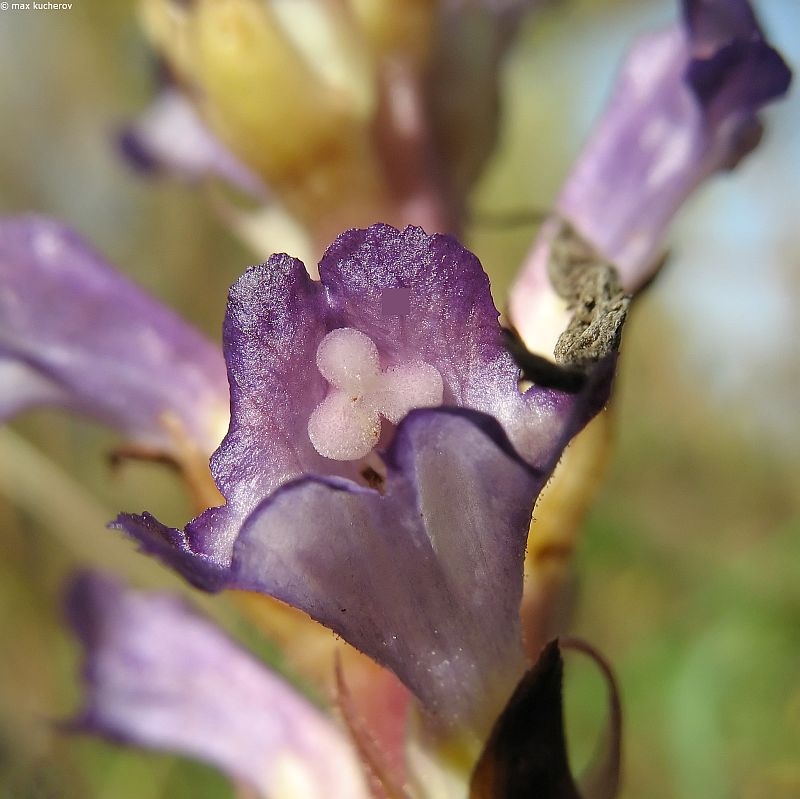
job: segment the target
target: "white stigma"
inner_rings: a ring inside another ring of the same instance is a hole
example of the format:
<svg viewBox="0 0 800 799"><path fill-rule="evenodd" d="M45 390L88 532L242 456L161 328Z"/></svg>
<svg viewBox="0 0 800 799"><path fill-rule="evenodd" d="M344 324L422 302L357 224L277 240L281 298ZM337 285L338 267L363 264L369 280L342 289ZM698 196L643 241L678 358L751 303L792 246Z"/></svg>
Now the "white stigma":
<svg viewBox="0 0 800 799"><path fill-rule="evenodd" d="M353 328L341 328L328 333L317 348L316 361L320 372L330 384L328 395L313 411L308 424L309 437L316 450L325 457L337 460L356 460L369 454L380 438L382 416L396 425L412 408L436 406L442 404L443 386L441 375L435 367L421 361L390 367L382 372L376 345L367 335Z"/></svg>

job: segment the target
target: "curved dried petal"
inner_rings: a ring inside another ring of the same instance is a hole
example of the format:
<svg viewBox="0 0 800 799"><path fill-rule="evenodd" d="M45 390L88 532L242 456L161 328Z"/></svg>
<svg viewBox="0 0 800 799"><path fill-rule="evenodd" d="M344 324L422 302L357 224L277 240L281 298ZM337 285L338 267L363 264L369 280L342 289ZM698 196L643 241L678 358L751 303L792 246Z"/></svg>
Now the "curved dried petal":
<svg viewBox="0 0 800 799"><path fill-rule="evenodd" d="M0 376L0 420L35 405L57 405L86 414L116 428L138 444L172 453L183 436L203 451L210 452L219 441L227 419L228 394L223 363L219 351L181 319L115 271L74 232L60 223L43 217L29 216L0 220Z"/></svg>
<svg viewBox="0 0 800 799"><path fill-rule="evenodd" d="M534 667L525 674L496 722L473 773L470 788L470 799L515 799L534 795L538 799L615 799L619 792L619 778L621 755L621 706L615 679L610 666L594 648L579 639L562 639L553 641L544 647ZM568 759L563 716L563 663L560 651L565 649L574 649L588 655L600 669L608 687L609 717L605 733L604 748L589 775L582 779L578 788L572 776Z"/></svg>
<svg viewBox="0 0 800 799"><path fill-rule="evenodd" d="M267 192L261 179L231 153L205 125L189 99L176 89L172 88L163 91L146 111L123 131L119 140L123 153L134 167L148 173L166 173L194 182L207 177L219 177L248 194L265 199Z"/></svg>
<svg viewBox="0 0 800 799"><path fill-rule="evenodd" d="M207 620L170 595L125 590L112 581L95 575L84 575L76 580L69 594L70 618L86 650L84 673L87 689L86 704L73 727L132 745L180 753L208 762L236 779L248 782L264 797L293 796L356 799L368 796L354 753L339 730L295 690L267 670Z"/></svg>

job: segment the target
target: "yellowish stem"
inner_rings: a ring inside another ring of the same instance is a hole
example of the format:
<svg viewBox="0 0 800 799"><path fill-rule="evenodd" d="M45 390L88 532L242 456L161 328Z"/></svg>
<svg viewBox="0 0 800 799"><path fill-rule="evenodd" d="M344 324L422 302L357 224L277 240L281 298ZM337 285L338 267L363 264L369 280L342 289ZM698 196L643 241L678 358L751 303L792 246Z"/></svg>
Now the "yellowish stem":
<svg viewBox="0 0 800 799"><path fill-rule="evenodd" d="M525 587L521 612L526 650L531 658L535 659L544 643L561 631L568 589L572 574L572 558L583 521L602 483L609 457L613 433L613 417L610 408L600 414L574 439L566 450L552 478L540 496L535 507L528 542L525 566Z"/></svg>

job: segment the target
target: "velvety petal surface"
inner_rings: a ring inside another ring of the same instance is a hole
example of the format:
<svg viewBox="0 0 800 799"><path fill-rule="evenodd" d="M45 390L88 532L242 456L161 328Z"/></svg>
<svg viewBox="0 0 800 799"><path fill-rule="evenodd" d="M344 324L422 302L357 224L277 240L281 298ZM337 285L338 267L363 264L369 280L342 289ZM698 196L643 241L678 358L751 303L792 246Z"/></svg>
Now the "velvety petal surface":
<svg viewBox="0 0 800 799"><path fill-rule="evenodd" d="M356 757L340 731L302 696L239 647L210 622L170 595L126 590L110 580L93 575L78 577L68 595L71 620L86 650L84 673L87 692L84 709L74 723L75 728L133 745L185 754L216 766L234 778L249 783L266 799L293 796L326 799L357 799L368 796Z"/></svg>
<svg viewBox="0 0 800 799"><path fill-rule="evenodd" d="M189 99L177 89L171 88L163 91L146 111L123 131L119 141L123 153L134 167L149 173L161 173L192 181L210 177L220 178L246 193L264 199L267 193L262 180L231 153L205 125Z"/></svg>
<svg viewBox="0 0 800 799"><path fill-rule="evenodd" d="M0 420L36 405L55 405L82 412L116 428L137 444L171 454L184 442L210 453L220 440L226 424L228 395L223 361L219 351L180 318L114 270L73 230L46 217L26 216L0 219Z"/></svg>
<svg viewBox="0 0 800 799"><path fill-rule="evenodd" d="M566 181L556 203L556 213L576 228L603 256L617 266L623 287L631 293L645 283L657 268L666 228L682 204L700 183L719 170L731 168L758 143L761 129L757 114L761 107L786 93L791 74L778 53L765 40L747 0L684 0L685 24L639 39L626 60L609 104ZM510 295L511 318L527 342L536 341L536 326L555 313L546 277L552 255L554 226L544 228Z"/></svg>
<svg viewBox="0 0 800 799"><path fill-rule="evenodd" d="M267 593L300 608L336 632L379 663L392 669L418 696L430 713L446 724L471 723L480 727L506 698L524 668L520 641L519 610L522 587L522 565L532 504L547 476L528 467L516 454L495 419L459 410L418 410L411 413L399 429L388 458L389 470L384 494L337 479L304 478L279 490L248 518L234 550L233 579L235 586Z"/></svg>

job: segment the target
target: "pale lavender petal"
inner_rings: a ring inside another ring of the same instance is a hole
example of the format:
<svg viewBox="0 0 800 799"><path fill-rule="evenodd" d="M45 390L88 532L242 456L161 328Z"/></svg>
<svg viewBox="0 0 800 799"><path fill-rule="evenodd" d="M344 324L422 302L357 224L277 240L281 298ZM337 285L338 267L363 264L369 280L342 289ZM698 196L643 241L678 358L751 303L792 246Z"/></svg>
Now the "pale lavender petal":
<svg viewBox="0 0 800 799"><path fill-rule="evenodd" d="M84 710L72 725L78 729L137 746L180 753L210 763L236 779L250 783L263 797L291 796L332 799L357 799L368 795L354 754L341 732L301 695L235 644L223 632L171 595L127 590L107 578L85 574L75 581L68 597L71 621L86 650L84 673L87 691Z"/></svg>
<svg viewBox="0 0 800 799"><path fill-rule="evenodd" d="M267 193L262 180L231 153L205 125L189 99L177 89L171 88L163 91L143 114L126 128L120 137L120 145L125 155L134 166L146 172L171 174L186 180L195 181L211 176L223 179L246 193L264 199Z"/></svg>
<svg viewBox="0 0 800 799"><path fill-rule="evenodd" d="M62 224L43 217L29 216L0 219L0 374L5 378L0 384L0 419L37 405L57 405L86 414L116 428L137 444L173 453L182 435L203 451L211 452L220 439L227 421L227 388L223 361L220 352L182 320L114 270L75 233Z"/></svg>
<svg viewBox="0 0 800 799"><path fill-rule="evenodd" d="M618 266L627 289L633 290L649 276L647 270L658 253L666 227L687 196L711 173L736 163L752 144L758 109L786 92L791 75L779 55L765 42L746 0L687 0L684 4L689 24L641 39L628 57L611 102L563 189L556 208Z"/></svg>
<svg viewBox="0 0 800 799"><path fill-rule="evenodd" d="M499 425L489 416L454 410L414 410L400 427L387 459L389 471L384 495L339 479L305 478L280 489L251 515L241 532L234 553L233 580L236 587L265 592L306 611L375 660L393 670L441 723L482 725L508 696L525 666L520 643L519 607L522 588L522 566L532 505L547 476L527 466L514 451Z"/></svg>
<svg viewBox="0 0 800 799"><path fill-rule="evenodd" d="M757 112L766 104L787 92L791 74L778 53L767 44L746 0L685 0L686 24L640 38L625 61L612 98L563 187L556 204L556 214L569 222L607 259L617 267L624 289L634 293L657 269L667 227L684 201L705 179L719 170L731 168L757 144L761 130ZM553 244L553 226L548 226L537 241L509 297L512 320L527 342L536 340L536 326L551 313L551 303L541 299L548 289L547 268Z"/></svg>

